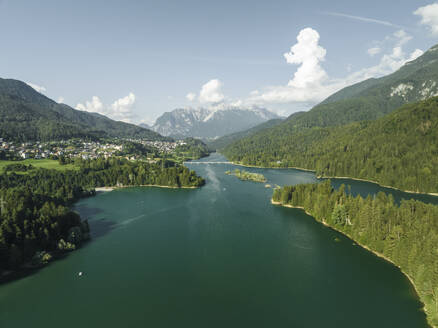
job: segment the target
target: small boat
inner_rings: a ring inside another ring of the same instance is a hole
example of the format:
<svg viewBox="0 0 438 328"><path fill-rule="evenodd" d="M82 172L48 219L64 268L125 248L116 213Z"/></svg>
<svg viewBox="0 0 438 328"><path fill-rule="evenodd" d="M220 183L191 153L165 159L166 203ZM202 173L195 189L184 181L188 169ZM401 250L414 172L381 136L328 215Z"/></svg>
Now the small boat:
<svg viewBox="0 0 438 328"><path fill-rule="evenodd" d="M83 274L83 272L79 272L78 275L78 276L82 276Z"/></svg>

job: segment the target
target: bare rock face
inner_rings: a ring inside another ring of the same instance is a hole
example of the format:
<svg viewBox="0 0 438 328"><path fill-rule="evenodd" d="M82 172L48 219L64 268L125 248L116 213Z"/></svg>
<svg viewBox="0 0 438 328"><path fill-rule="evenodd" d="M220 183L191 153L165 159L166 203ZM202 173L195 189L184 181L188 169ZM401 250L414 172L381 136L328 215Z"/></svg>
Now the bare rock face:
<svg viewBox="0 0 438 328"><path fill-rule="evenodd" d="M231 107L229 108L212 109L200 108L186 108L176 109L171 112L167 112L158 118L152 128L156 132L164 136L183 137L208 138L213 138L248 129L271 119L280 117L267 109L256 107L242 109L242 108Z"/></svg>

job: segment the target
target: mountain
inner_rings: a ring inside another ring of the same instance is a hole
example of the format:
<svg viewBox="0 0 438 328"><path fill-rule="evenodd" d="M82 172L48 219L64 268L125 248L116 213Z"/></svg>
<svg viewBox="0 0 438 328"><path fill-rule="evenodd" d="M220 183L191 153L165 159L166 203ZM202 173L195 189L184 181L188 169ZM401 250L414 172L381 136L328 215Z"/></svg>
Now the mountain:
<svg viewBox="0 0 438 328"><path fill-rule="evenodd" d="M315 127L303 130L295 134L293 138L280 139L281 148L273 148L273 144L279 145L279 140L273 141L265 138L265 152L254 154L252 150L253 144L251 138L245 139L227 148L225 154L229 159L246 164L252 164L266 166L298 167L315 170L318 176L344 176L372 180L384 185L392 186L405 190L438 193L438 96L430 99L416 103L406 105L388 115L373 121L354 122L347 125L332 127Z"/></svg>
<svg viewBox="0 0 438 328"><path fill-rule="evenodd" d="M237 132L227 135L218 138L207 142L208 149L216 150L220 150L224 148L230 144L238 140L252 135L260 131L274 126L279 124L284 120L280 119L272 119L249 129L242 131Z"/></svg>
<svg viewBox="0 0 438 328"><path fill-rule="evenodd" d="M405 104L423 100L438 95L438 45L436 45L415 60L407 63L397 71L387 76L376 79L369 79L343 89L332 95L309 111L296 115L291 115L282 123L237 141L228 146L224 151L225 154L233 154L238 149L242 149L249 164L254 164L265 158L264 166L269 162L283 161L281 165L289 165L294 166L293 159L289 153L290 149L289 145L293 144L295 139L303 137L303 131L315 127L326 127L343 125L353 122L378 119ZM269 159L265 156L267 152L272 154ZM248 148L243 150L243 144Z"/></svg>
<svg viewBox="0 0 438 328"><path fill-rule="evenodd" d="M315 126L327 126L340 125L356 121L376 119L396 109L405 104L420 101L438 95L438 45L436 45L415 60L407 63L394 73L380 78L369 79L345 88L332 95L315 107L305 115L298 120L293 120L289 123L296 128Z"/></svg>
<svg viewBox="0 0 438 328"><path fill-rule="evenodd" d="M141 123L137 125L145 129L149 129L150 131L151 128L152 127L145 123Z"/></svg>
<svg viewBox="0 0 438 328"><path fill-rule="evenodd" d="M43 141L76 137L88 138L111 137L118 137L141 138L152 140L166 139L155 132L127 123L112 120L100 114L76 110L64 104L59 104L38 92L22 81L0 78L0 137L11 140L22 141L39 140Z"/></svg>
<svg viewBox="0 0 438 328"><path fill-rule="evenodd" d="M242 109L233 107L222 109L212 109L200 108L196 109L190 108L186 108L176 109L171 112L167 112L158 118L152 128L155 131L166 136L183 137L214 138L239 131L245 130L266 121L279 118L277 115L263 108L254 107L250 109Z"/></svg>

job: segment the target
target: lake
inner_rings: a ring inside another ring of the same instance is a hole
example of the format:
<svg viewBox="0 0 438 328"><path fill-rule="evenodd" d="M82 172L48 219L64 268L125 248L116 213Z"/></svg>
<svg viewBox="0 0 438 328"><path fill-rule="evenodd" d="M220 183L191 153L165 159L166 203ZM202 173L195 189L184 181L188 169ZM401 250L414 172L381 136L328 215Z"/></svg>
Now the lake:
<svg viewBox="0 0 438 328"><path fill-rule="evenodd" d="M188 164L207 180L207 184L200 189L128 188L100 194L80 201L74 206L83 218L89 218L93 239L80 249L27 277L0 286L0 327L118 327L173 327L177 328L234 327L367 327L427 327L424 313L412 287L407 279L397 268L354 244L350 239L318 223L302 211L270 205L272 190L263 183L242 181L223 172L238 167L230 164ZM246 170L264 174L270 185L286 185L318 181L313 173L289 169L284 170L250 168ZM344 179L336 180L332 184L348 183L353 193L394 192L397 200L411 195L379 187L375 184ZM214 154L200 161L225 161L220 155ZM414 195L419 199L436 202L436 198Z"/></svg>

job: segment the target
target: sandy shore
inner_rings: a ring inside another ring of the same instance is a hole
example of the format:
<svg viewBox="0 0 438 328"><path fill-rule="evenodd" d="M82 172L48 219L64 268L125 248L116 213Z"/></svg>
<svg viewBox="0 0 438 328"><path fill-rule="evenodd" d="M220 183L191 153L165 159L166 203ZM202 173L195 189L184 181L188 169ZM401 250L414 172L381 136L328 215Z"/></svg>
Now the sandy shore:
<svg viewBox="0 0 438 328"><path fill-rule="evenodd" d="M116 186L100 187L96 187L95 190L97 192L107 192L112 191L118 189L126 188L145 187L155 187L160 188L179 189L196 189L200 187L192 186L180 186L182 187L175 186L155 185L128 185L126 186Z"/></svg>
<svg viewBox="0 0 438 328"><path fill-rule="evenodd" d="M95 190L97 192L107 192L112 191L115 189L112 187L96 187Z"/></svg>

